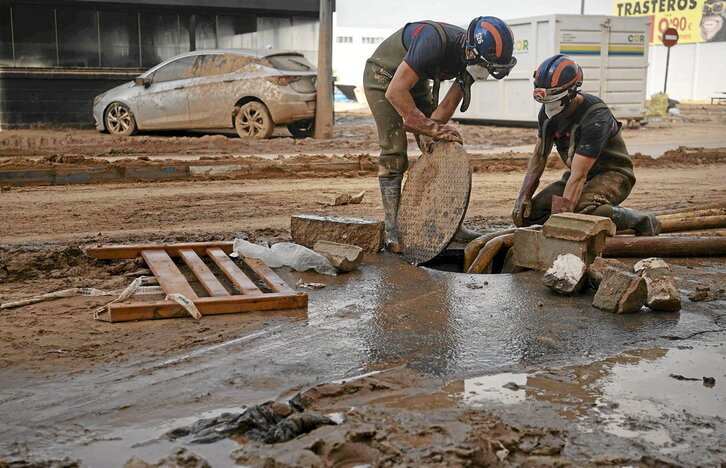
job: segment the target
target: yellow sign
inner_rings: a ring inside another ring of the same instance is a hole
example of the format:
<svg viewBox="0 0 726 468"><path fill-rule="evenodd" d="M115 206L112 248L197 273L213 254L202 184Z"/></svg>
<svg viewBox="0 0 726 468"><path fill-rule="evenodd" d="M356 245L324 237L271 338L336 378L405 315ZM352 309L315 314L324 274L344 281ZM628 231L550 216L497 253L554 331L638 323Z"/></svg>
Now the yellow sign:
<svg viewBox="0 0 726 468"><path fill-rule="evenodd" d="M620 16L649 16L651 19L649 44L662 44L661 37L664 31L669 28L675 28L679 34L679 44L703 42L701 27L701 19L705 0L618 0L613 3L613 15Z"/></svg>

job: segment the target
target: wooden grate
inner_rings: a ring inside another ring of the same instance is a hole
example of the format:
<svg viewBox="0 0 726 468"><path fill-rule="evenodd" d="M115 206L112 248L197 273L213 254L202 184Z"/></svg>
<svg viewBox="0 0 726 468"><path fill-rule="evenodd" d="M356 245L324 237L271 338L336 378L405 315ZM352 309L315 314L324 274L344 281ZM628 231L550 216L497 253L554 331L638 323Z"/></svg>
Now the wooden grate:
<svg viewBox="0 0 726 468"><path fill-rule="evenodd" d="M114 245L89 248L85 253L96 259L127 259L142 257L166 294L180 294L193 302L202 315L209 315L258 311L294 309L307 307L308 297L306 293L297 292L288 285L270 268L262 260L242 258L244 262L267 286L271 292L263 292L228 255L232 252L232 242L201 242L159 245ZM183 317L190 316L179 303L169 300L149 302L125 303L113 303L108 306L109 321L114 322ZM173 258L180 258L186 264L210 297L199 297L175 263ZM205 256L220 270L241 294L229 292L204 260Z"/></svg>

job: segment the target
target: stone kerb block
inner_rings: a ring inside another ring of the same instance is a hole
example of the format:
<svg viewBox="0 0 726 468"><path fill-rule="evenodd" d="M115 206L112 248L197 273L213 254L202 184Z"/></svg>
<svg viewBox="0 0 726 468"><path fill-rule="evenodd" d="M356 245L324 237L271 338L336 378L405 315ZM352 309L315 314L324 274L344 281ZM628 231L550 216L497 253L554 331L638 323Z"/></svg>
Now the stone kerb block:
<svg viewBox="0 0 726 468"><path fill-rule="evenodd" d="M366 252L378 252L384 248L384 225L382 221L358 218L312 215L292 215L291 220L291 236L294 242L313 249L316 242L322 240L358 246Z"/></svg>

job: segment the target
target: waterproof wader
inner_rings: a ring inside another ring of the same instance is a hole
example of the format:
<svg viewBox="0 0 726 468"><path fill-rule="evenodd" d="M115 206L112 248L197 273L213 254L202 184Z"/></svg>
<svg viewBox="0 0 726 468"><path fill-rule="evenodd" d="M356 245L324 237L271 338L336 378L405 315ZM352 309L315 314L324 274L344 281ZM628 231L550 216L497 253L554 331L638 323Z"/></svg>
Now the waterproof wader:
<svg viewBox="0 0 726 468"><path fill-rule="evenodd" d="M612 136L588 174L581 196L575 205L574 212L610 217L618 224L615 215L618 210L617 206L627 198L635 183L632 162L622 136L622 131L618 131L616 135ZM562 196L567 182L570 176L569 170L560 180L551 184L543 189L532 198L532 206L530 216L524 220L526 225L543 224L551 214L552 195ZM570 168L577 144L579 126L592 111L608 107L603 103L598 103L589 107L580 120L572 129L570 143L567 155L559 154L565 164ZM546 131L549 119L543 125L542 135L546 135Z"/></svg>

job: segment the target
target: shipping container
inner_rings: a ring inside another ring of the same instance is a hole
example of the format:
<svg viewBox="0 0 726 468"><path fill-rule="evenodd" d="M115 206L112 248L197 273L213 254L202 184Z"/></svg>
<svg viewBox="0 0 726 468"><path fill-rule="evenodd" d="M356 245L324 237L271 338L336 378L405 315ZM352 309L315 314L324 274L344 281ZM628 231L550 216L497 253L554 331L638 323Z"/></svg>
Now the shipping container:
<svg viewBox="0 0 726 468"><path fill-rule="evenodd" d="M517 65L504 80L490 79L473 84L470 108L464 113L457 111L452 118L459 121L477 123L499 123L534 126L541 106L532 99L534 69L545 59L559 53L569 55L582 67L584 75L583 91L601 97L609 106L617 119L624 121L639 121L644 117L645 109L648 57L648 44L650 21L649 17L626 17L591 15L550 15L506 21L514 34Z"/></svg>

